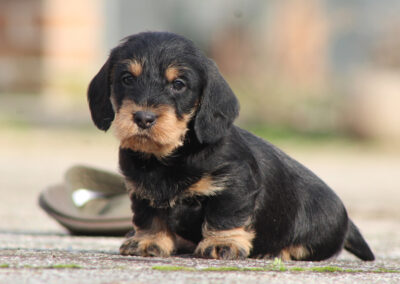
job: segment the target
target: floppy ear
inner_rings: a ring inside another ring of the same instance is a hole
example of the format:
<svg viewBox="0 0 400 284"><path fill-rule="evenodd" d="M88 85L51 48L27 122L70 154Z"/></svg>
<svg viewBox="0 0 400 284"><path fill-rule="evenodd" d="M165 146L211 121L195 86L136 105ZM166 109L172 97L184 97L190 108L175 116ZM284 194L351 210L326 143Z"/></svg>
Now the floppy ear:
<svg viewBox="0 0 400 284"><path fill-rule="evenodd" d="M203 88L203 92L198 111L195 118L194 129L197 137L200 143L212 144L216 142L224 136L226 135L227 130L231 127L234 120L237 116L239 111L239 104L235 95L227 83L219 72L215 63L208 59L206 71L206 82Z"/></svg>
<svg viewBox="0 0 400 284"><path fill-rule="evenodd" d="M95 125L100 129L105 131L108 130L114 118L114 111L110 100L111 88L110 76L110 72L111 66L110 59L105 63L100 70L92 80L89 86L87 96L92 119Z"/></svg>

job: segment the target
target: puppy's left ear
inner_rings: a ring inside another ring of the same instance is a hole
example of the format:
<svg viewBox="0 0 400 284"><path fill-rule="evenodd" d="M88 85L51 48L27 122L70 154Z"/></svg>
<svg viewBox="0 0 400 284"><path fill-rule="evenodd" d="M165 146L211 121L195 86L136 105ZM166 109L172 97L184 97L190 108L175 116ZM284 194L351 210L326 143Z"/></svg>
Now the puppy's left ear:
<svg viewBox="0 0 400 284"><path fill-rule="evenodd" d="M197 112L194 123L194 129L197 137L200 143L212 144L216 142L226 135L227 131L231 127L234 120L238 115L239 111L239 104L236 97L231 89L220 73L215 63L211 60L207 59L206 74L206 82L203 88L203 92L198 111Z"/></svg>
<svg viewBox="0 0 400 284"><path fill-rule="evenodd" d="M108 130L114 118L114 111L110 100L111 88L110 76L111 66L111 59L108 59L97 74L90 83L87 96L92 119L95 125L100 129L105 131Z"/></svg>

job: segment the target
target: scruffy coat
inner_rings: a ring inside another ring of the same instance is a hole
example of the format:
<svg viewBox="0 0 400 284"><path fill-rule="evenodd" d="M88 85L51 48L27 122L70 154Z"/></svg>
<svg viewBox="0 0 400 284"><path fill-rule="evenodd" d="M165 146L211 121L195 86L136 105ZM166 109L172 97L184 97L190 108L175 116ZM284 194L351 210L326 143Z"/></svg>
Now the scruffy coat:
<svg viewBox="0 0 400 284"><path fill-rule="evenodd" d="M125 255L158 256L168 256L182 249L189 250L202 257L222 259L232 259L250 257L280 257L285 260L322 260L337 254L343 247L364 260L373 260L374 256L356 227L349 219L342 203L335 193L311 171L268 142L234 125L239 109L238 101L214 63L196 48L192 42L176 34L160 32L147 32L127 37L121 44L112 50L109 58L89 85L88 98L93 121L98 128L106 130L112 125L120 143L119 161L132 202L134 234L121 245L120 252Z"/></svg>

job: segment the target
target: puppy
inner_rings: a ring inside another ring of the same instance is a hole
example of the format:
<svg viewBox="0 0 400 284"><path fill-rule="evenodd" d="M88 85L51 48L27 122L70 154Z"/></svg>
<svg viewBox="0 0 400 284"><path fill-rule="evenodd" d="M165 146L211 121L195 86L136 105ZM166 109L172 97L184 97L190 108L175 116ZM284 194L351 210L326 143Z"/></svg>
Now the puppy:
<svg viewBox="0 0 400 284"><path fill-rule="evenodd" d="M337 254L343 247L363 260L374 260L373 254L357 228L348 217L342 202L329 187L309 170L271 144L234 125L233 121L238 116L239 104L234 94L216 67L215 63L198 50L192 42L176 34L160 32L147 32L127 37L121 44L112 50L108 59L89 85L88 100L94 125L105 132L111 125L120 141L119 158L120 168L125 178L132 205L135 235L127 239L119 249L122 255L155 256L168 257L183 247L192 248L196 256L218 259L240 259L248 257L267 258L279 257L285 260L324 260Z"/></svg>

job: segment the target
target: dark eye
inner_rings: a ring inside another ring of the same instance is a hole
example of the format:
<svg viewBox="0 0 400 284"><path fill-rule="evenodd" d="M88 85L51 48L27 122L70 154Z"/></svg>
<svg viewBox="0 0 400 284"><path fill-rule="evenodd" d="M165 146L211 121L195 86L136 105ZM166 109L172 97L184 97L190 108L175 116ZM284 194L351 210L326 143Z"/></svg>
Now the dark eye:
<svg viewBox="0 0 400 284"><path fill-rule="evenodd" d="M123 84L129 86L133 84L134 82L134 78L132 74L128 72L126 72L121 76L121 80Z"/></svg>
<svg viewBox="0 0 400 284"><path fill-rule="evenodd" d="M176 79L172 82L172 86L173 90L177 91L181 91L185 89L186 85L184 81L180 79Z"/></svg>

